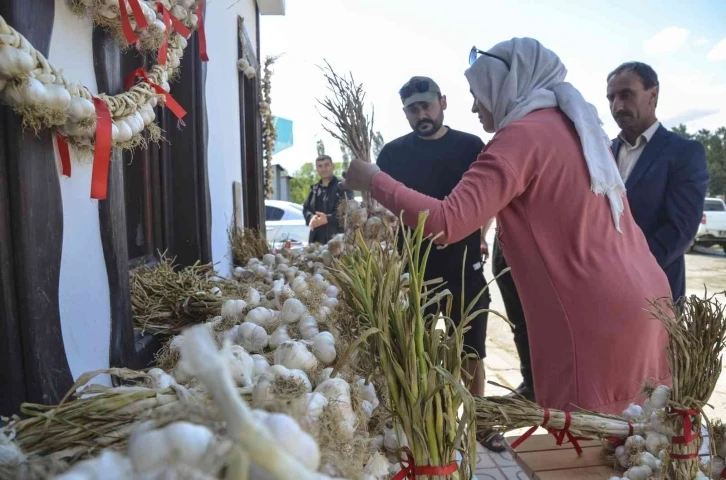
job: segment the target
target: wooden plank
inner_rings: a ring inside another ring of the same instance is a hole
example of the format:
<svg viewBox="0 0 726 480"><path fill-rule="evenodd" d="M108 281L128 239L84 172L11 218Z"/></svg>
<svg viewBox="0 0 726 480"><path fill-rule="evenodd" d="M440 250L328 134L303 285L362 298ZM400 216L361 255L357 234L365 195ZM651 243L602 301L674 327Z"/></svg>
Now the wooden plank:
<svg viewBox="0 0 726 480"><path fill-rule="evenodd" d="M167 108L164 112L164 128L168 143L168 158L163 158L170 170L169 187L166 191L166 203L173 204L171 227L173 239L169 249L180 265L190 265L199 260L204 263L211 262L211 204L208 183L207 164L207 128L205 94L206 67L199 57L198 35L194 35L190 39L184 55L181 61L179 81L172 84L171 93L187 112L182 125Z"/></svg>
<svg viewBox="0 0 726 480"><path fill-rule="evenodd" d="M596 466L584 468L554 470L542 472L537 472L534 478L537 480L605 480L615 475L620 476L620 473L616 472L614 469L603 466Z"/></svg>
<svg viewBox="0 0 726 480"><path fill-rule="evenodd" d="M234 228L237 229L244 227L243 213L242 194L242 186L241 182L233 182L233 208Z"/></svg>
<svg viewBox="0 0 726 480"><path fill-rule="evenodd" d="M561 446L557 446L554 437L550 434L536 434L531 436L515 449L516 454L528 452L550 450L558 450L567 447L572 448L570 444L568 444ZM594 440L579 441L578 443L582 447L600 447L601 444L600 440ZM505 438L509 446L517 440L520 436L510 436Z"/></svg>
<svg viewBox="0 0 726 480"><path fill-rule="evenodd" d="M533 471L538 473L542 471L551 470L556 470L566 468L579 468L595 466L604 466L609 463L601 457L601 447L591 447L583 448L582 455L578 456L576 451L570 447L554 450L519 453L517 457Z"/></svg>
<svg viewBox="0 0 726 480"><path fill-rule="evenodd" d="M109 286L111 321L109 360L110 367L129 367L134 355L134 338L129 279L129 258L127 240L122 153L118 148L113 148L109 174L107 199L99 201L99 218L101 239ZM100 27L93 27L93 42L94 66L98 90L112 95L119 93L123 90L120 49L117 41L109 36Z"/></svg>
<svg viewBox="0 0 726 480"><path fill-rule="evenodd" d="M57 403L73 383L62 339L58 294L63 234L62 202L58 171L50 131L46 129L38 132L23 131L20 118L5 107L2 111L2 128L5 133L5 159L7 166L8 204L10 208L10 224L13 240L12 250L14 266L16 307L25 373L27 400L38 403ZM55 1L51 0L29 2L25 0L4 0L0 5L0 15L26 38L36 49L47 57L53 28Z"/></svg>

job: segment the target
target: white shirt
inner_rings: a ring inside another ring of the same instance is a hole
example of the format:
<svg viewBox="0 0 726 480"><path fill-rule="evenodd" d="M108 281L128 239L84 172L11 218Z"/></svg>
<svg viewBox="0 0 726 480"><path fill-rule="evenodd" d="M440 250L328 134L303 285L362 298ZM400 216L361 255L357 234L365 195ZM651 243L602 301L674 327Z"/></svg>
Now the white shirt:
<svg viewBox="0 0 726 480"><path fill-rule="evenodd" d="M660 126L660 122L656 120L657 121L641 134L637 139L635 145L631 145L620 133L619 137L621 144L618 154L617 162L620 173L623 180L625 182L634 168L645 147Z"/></svg>

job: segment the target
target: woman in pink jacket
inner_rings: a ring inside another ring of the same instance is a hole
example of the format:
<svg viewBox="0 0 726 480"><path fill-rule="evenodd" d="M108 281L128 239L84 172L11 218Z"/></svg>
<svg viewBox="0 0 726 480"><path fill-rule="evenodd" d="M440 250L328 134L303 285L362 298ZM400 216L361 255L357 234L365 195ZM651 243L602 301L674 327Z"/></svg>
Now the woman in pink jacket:
<svg viewBox="0 0 726 480"><path fill-rule="evenodd" d="M403 210L406 225L416 226L418 212L429 210L426 234L444 233L436 242L444 244L459 241L495 216L500 227L499 238L524 308L529 335L536 397L541 406L567 410L577 407L618 414L631 402L638 401L644 380L671 384L666 355L667 334L660 322L651 318L649 301L671 298L667 278L656 262L630 212L624 186L609 148L610 142L594 109L571 84L565 83L566 70L557 56L534 39L512 39L484 52L465 73L475 100L473 109L487 132L496 133L454 190L443 202L415 192L378 170L375 165L355 160L345 176L345 188L370 191L374 199L398 215Z"/></svg>

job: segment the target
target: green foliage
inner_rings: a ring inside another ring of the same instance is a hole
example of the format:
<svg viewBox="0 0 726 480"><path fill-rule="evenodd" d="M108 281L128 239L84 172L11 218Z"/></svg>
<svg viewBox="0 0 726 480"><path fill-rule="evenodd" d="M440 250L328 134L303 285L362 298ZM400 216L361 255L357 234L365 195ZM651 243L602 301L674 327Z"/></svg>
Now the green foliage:
<svg viewBox="0 0 726 480"><path fill-rule="evenodd" d="M686 138L697 140L704 146L710 179L708 194L710 196L722 195L726 194L726 127L720 127L714 133L704 128L693 134L688 132L685 125L681 124L671 130Z"/></svg>

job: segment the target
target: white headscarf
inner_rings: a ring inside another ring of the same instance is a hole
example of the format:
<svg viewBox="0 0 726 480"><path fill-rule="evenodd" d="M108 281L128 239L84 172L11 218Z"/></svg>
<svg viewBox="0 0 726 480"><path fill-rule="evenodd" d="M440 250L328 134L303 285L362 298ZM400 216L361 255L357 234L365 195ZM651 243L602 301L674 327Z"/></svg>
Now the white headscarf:
<svg viewBox="0 0 726 480"><path fill-rule="evenodd" d="M567 71L557 55L532 38L515 38L496 45L487 52L511 63L509 67L499 59L481 55L465 73L475 98L493 114L495 132L535 110L546 108L559 107L573 122L582 144L584 155L590 174L592 191L598 195L607 195L616 229L621 232L619 220L624 208L623 198L625 187L610 149L611 141L603 128L595 107L587 102L576 88L564 81Z"/></svg>

